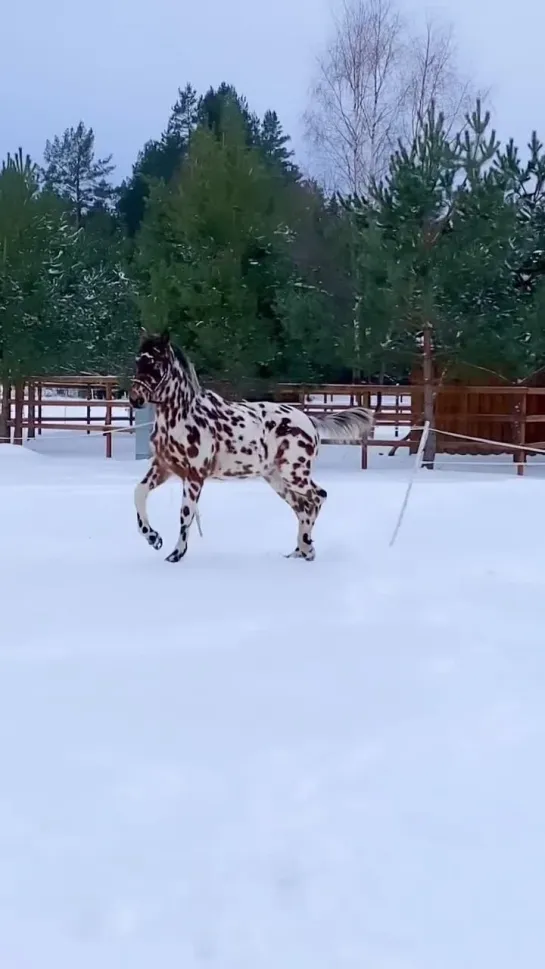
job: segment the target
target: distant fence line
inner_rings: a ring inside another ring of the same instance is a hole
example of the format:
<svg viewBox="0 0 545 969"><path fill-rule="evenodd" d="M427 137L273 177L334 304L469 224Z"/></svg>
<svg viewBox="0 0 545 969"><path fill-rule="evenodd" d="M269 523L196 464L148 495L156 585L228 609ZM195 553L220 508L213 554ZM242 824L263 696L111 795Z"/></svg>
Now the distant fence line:
<svg viewBox="0 0 545 969"><path fill-rule="evenodd" d="M435 387L434 423L436 430L437 453L480 455L511 452L521 474L527 453L519 448L545 449L545 387L511 386L451 385L438 382ZM80 375L30 379L24 389L3 403L2 409L8 424L6 440L18 444L50 430L63 430L101 433L105 436L106 456L112 457L112 431L134 432L135 415L127 399L119 396L122 391L117 377ZM328 384L323 385L280 383L268 391L267 398L295 404L309 413L322 413L357 405L370 407L376 411L374 436L368 443L361 445L362 467L367 467L369 448L379 446L394 454L400 446L416 453L424 417L424 390L422 385ZM496 441L498 446L449 438L441 435L441 431ZM213 387L226 396L236 397L227 384L218 384Z"/></svg>

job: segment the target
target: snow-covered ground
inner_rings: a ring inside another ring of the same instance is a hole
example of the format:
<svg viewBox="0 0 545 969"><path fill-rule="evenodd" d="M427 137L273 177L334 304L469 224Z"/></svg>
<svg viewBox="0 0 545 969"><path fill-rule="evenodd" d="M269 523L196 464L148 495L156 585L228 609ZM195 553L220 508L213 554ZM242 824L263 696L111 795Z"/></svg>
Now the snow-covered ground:
<svg viewBox="0 0 545 969"><path fill-rule="evenodd" d="M294 547L295 519L276 495L261 482L209 483L202 497L203 540L194 532L188 557L176 567L163 562L177 534L179 489L172 483L151 496L151 514L166 540L163 553L154 553L136 533L132 503L132 487L144 469L129 458L133 441L116 440L113 462L104 460L102 439L65 437L53 435L26 448L0 447L1 550L0 691L0 967L6 969L454 969L540 969L545 963L545 785L543 771L545 740L545 542L542 533L545 481L534 474L423 472L415 485L405 523L393 550L387 545L405 489L409 459L374 459L375 470L359 471L359 448L324 447L315 476L330 494L316 529L317 560L311 564L282 557Z"/></svg>

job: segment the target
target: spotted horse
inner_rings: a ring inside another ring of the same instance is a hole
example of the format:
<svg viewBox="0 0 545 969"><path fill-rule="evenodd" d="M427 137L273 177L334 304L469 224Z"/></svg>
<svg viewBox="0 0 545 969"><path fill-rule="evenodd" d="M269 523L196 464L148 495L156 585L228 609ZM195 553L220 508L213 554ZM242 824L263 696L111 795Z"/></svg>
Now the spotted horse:
<svg viewBox="0 0 545 969"><path fill-rule="evenodd" d="M162 548L162 538L150 525L147 513L147 498L150 492L174 475L184 482L178 542L166 561L177 562L186 554L189 530L195 516L204 481L208 478L228 479L261 476L289 504L298 519L297 547L291 556L311 561L316 556L311 533L327 493L311 479L312 466L322 437L360 441L367 437L374 421L372 412L360 406L324 416L308 415L295 406L272 402L229 402L214 392L202 388L193 365L186 355L172 343L166 331L159 335L143 334L129 397L134 408L155 404L155 422L151 437L153 458L148 473L135 489L138 529L154 549Z"/></svg>

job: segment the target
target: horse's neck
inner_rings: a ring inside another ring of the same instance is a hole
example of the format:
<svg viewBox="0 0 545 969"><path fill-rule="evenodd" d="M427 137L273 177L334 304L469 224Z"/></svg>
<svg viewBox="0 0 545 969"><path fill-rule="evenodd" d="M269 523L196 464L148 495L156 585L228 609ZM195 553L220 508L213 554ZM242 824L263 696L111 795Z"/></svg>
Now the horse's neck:
<svg viewBox="0 0 545 969"><path fill-rule="evenodd" d="M176 370L171 378L168 382L163 395L163 400L158 404L157 409L159 415L171 417L173 407L178 417L182 419L186 418L195 397L195 392L184 374Z"/></svg>

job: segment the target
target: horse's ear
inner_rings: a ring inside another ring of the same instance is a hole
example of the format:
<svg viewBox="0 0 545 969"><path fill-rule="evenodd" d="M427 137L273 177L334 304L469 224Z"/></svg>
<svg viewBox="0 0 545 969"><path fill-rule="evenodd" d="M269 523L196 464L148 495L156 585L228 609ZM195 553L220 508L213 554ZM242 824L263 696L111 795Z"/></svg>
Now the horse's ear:
<svg viewBox="0 0 545 969"><path fill-rule="evenodd" d="M160 334L159 338L160 342L163 346L169 346L171 337L169 328L165 328Z"/></svg>
<svg viewBox="0 0 545 969"><path fill-rule="evenodd" d="M139 331L139 337L140 345L141 345L149 338L149 334L146 328L142 326Z"/></svg>

